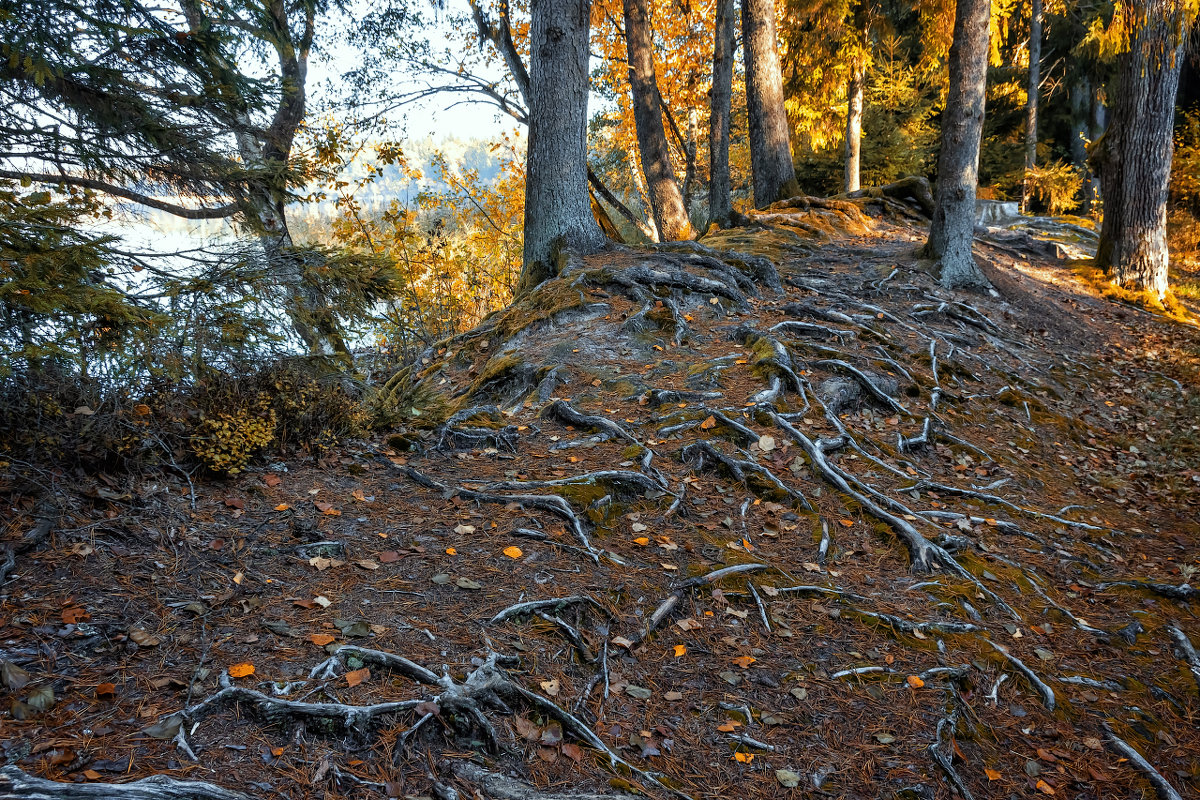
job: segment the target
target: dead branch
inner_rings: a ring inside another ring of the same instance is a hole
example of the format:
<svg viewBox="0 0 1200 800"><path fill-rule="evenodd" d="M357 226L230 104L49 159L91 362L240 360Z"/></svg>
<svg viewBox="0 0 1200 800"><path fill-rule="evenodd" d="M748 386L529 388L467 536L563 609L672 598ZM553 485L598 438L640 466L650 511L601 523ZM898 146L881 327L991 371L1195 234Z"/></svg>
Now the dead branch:
<svg viewBox="0 0 1200 800"><path fill-rule="evenodd" d="M681 601L689 589L701 585L713 584L729 576L759 571L769 567L764 564L750 563L721 568L705 575L688 579L679 584L660 604L651 615L643 631L639 633L633 641L637 642L645 639L665 621Z"/></svg>
<svg viewBox="0 0 1200 800"><path fill-rule="evenodd" d="M28 775L17 766L0 767L0 800L250 800L249 796L200 781L182 781L159 775L124 784L102 783L67 783L48 780Z"/></svg>

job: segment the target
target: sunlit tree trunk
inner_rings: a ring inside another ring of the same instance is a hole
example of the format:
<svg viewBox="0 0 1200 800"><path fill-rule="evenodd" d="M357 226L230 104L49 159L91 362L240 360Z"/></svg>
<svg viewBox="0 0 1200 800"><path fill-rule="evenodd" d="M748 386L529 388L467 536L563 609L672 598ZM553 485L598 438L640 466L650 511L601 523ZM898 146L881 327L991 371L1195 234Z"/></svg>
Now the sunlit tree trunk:
<svg viewBox="0 0 1200 800"><path fill-rule="evenodd" d="M1031 0L1031 9L1028 82L1027 86L1025 156L1025 179L1023 183L1021 209L1027 212L1030 196L1029 173L1036 167L1037 155L1041 46L1042 32L1042 0Z"/></svg>
<svg viewBox="0 0 1200 800"><path fill-rule="evenodd" d="M750 153L755 206L761 209L776 201L801 194L791 156L789 127L785 108L775 23L774 0L742 0L742 26L745 69Z"/></svg>
<svg viewBox="0 0 1200 800"><path fill-rule="evenodd" d="M1096 262L1122 287L1148 292L1160 300L1168 289L1168 252L1166 227L1168 187L1173 150L1172 131L1181 64L1184 55L1182 5L1172 0L1150 0L1133 11L1133 37L1128 51L1118 57L1116 78L1110 88L1110 120L1106 131L1097 143L1091 158L1101 182L1104 211Z"/></svg>
<svg viewBox="0 0 1200 800"><path fill-rule="evenodd" d="M847 119L845 137L845 158L844 191L849 192L860 190L861 160L861 141L864 100L865 69L861 60L857 59L853 65L847 88Z"/></svg>
<svg viewBox="0 0 1200 800"><path fill-rule="evenodd" d="M590 0L532 0L530 38L530 114L525 195L523 264L516 292L522 295L556 273L559 254L567 248L587 253L602 248L606 240L591 211L588 188L586 128L587 122Z"/></svg>
<svg viewBox="0 0 1200 800"><path fill-rule="evenodd" d="M940 261L940 281L946 288L985 287L990 285L972 256L972 251L979 156L985 106L989 28L990 0L957 0L953 41L949 55L949 88L946 107L942 115L941 147L939 156L935 208L926 250L928 255Z"/></svg>
<svg viewBox="0 0 1200 800"><path fill-rule="evenodd" d="M731 104L734 66L734 0L717 0L715 19L709 141L710 169L709 200L709 224L727 227L731 224L732 210L729 152Z"/></svg>
<svg viewBox="0 0 1200 800"><path fill-rule="evenodd" d="M657 83L653 58L653 38L646 0L624 0L625 34L633 110L640 157L646 180L651 208L661 240L674 241L692 238L693 233L681 192L672 168L663 117L662 101Z"/></svg>

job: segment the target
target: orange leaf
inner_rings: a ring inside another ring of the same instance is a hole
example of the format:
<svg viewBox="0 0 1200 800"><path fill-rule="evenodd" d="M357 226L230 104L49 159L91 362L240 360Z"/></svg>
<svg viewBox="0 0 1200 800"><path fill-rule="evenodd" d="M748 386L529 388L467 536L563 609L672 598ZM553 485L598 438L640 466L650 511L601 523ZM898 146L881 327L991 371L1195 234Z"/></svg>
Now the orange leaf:
<svg viewBox="0 0 1200 800"><path fill-rule="evenodd" d="M263 480L264 484L269 488L273 488L281 483L281 479L277 475L269 473L269 474L264 475Z"/></svg>
<svg viewBox="0 0 1200 800"><path fill-rule="evenodd" d="M686 645L679 644L674 646L674 656L678 658L683 656L687 651Z"/></svg>
<svg viewBox="0 0 1200 800"><path fill-rule="evenodd" d="M840 519L838 523L845 527L852 527L854 524L854 520L844 519Z"/></svg>
<svg viewBox="0 0 1200 800"><path fill-rule="evenodd" d="M1050 795L1055 795L1055 789L1043 780L1038 780L1036 784L1036 788L1045 794Z"/></svg>
<svg viewBox="0 0 1200 800"><path fill-rule="evenodd" d="M94 781L101 780L103 776L98 772L92 769L87 769L82 772L83 775L90 780Z"/></svg>
<svg viewBox="0 0 1200 800"><path fill-rule="evenodd" d="M743 656L733 659L733 663L744 669L748 668L748 667L757 660L749 656Z"/></svg>
<svg viewBox="0 0 1200 800"><path fill-rule="evenodd" d="M247 677L255 673L255 668L252 663L246 662L233 665L228 670L229 675L234 678L240 678Z"/></svg>
<svg viewBox="0 0 1200 800"><path fill-rule="evenodd" d="M737 762L749 764L755 758L754 754L751 754L739 752L735 752L733 757Z"/></svg>
<svg viewBox="0 0 1200 800"><path fill-rule="evenodd" d="M700 425L701 429L707 430L712 428L716 426L716 422L715 417L710 415Z"/></svg>
<svg viewBox="0 0 1200 800"><path fill-rule="evenodd" d="M451 555L455 555L457 554L457 550L453 547L448 547L450 548L446 548L446 554Z"/></svg>
<svg viewBox="0 0 1200 800"><path fill-rule="evenodd" d="M919 676L913 675L907 676L907 683L911 688L916 689L924 687L925 683Z"/></svg>
<svg viewBox="0 0 1200 800"><path fill-rule="evenodd" d="M718 726L717 730L721 732L733 732L741 723L735 720L728 720Z"/></svg>
<svg viewBox="0 0 1200 800"><path fill-rule="evenodd" d="M323 647L331 643L335 640L334 636L327 634L313 634L308 637L311 642L319 647Z"/></svg>
<svg viewBox="0 0 1200 800"><path fill-rule="evenodd" d="M991 781L999 780L1003 775L998 771L986 768L985 768L984 772L988 779Z"/></svg>
<svg viewBox="0 0 1200 800"><path fill-rule="evenodd" d="M289 504L285 503L279 503L273 510L280 511L285 511L290 508Z"/></svg>
<svg viewBox="0 0 1200 800"><path fill-rule="evenodd" d="M64 624L73 624L90 619L90 615L87 610L81 607L68 607L61 612L61 617Z"/></svg>
<svg viewBox="0 0 1200 800"><path fill-rule="evenodd" d="M504 549L503 554L513 559L520 559L523 555L523 551L518 547L514 546L510 546Z"/></svg>
<svg viewBox="0 0 1200 800"><path fill-rule="evenodd" d="M97 698L112 698L115 694L116 688L114 683L102 683L97 685L95 691Z"/></svg>
<svg viewBox="0 0 1200 800"><path fill-rule="evenodd" d="M640 546L648 546L650 542L650 539L646 537L637 537L632 541L636 544Z"/></svg>
<svg viewBox="0 0 1200 800"><path fill-rule="evenodd" d="M348 672L344 676L349 687L355 687L367 680L370 676L370 669L364 668Z"/></svg>

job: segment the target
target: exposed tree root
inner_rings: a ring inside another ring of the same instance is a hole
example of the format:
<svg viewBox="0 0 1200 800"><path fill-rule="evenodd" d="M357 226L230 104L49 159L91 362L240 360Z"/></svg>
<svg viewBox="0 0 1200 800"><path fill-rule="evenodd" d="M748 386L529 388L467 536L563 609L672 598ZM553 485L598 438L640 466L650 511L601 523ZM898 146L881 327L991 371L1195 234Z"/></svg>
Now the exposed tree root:
<svg viewBox="0 0 1200 800"><path fill-rule="evenodd" d="M565 401L559 400L552 403L542 412L544 416L575 427L602 431L614 437L640 445L640 441L620 425L601 415L585 414L575 409Z"/></svg>
<svg viewBox="0 0 1200 800"><path fill-rule="evenodd" d="M1174 600L1192 600L1200 596L1200 591L1185 583L1177 586L1155 582L1136 580L1128 580L1096 584L1096 589L1103 590L1115 587L1121 587L1148 591Z"/></svg>
<svg viewBox="0 0 1200 800"><path fill-rule="evenodd" d="M518 491L534 489L586 485L593 486L600 485L611 487L613 491L623 496L638 496L653 492L661 492L665 489L659 482L641 473L625 470L603 470L564 478L544 481L506 481L483 484L479 488L491 491Z"/></svg>
<svg viewBox="0 0 1200 800"><path fill-rule="evenodd" d="M1166 629L1178 648L1183 660L1187 663L1197 685L1197 690L1200 691L1200 656L1185 633L1178 627L1170 624Z"/></svg>
<svg viewBox="0 0 1200 800"><path fill-rule="evenodd" d="M55 519L48 515L38 520L35 526L16 542L12 544L0 544L0 587L4 584L9 574L16 564L17 557L26 553L39 546L48 539L55 523Z"/></svg>
<svg viewBox="0 0 1200 800"><path fill-rule="evenodd" d="M1028 682L1036 689L1041 696L1043 704L1050 712L1056 708L1056 697L1052 688L1039 678L1037 674L1005 646L996 643L984 637L984 641L988 642L995 650L1005 657L1012 666L1025 677Z"/></svg>
<svg viewBox="0 0 1200 800"><path fill-rule="evenodd" d="M598 563L599 554L591 544L583 522L573 511L568 502L558 495L518 495L494 494L467 489L462 487L454 488L433 479L411 467L396 465L384 458L382 462L399 471L422 486L442 492L445 497L458 496L468 500L504 505L512 502L548 511L567 521L574 534L591 557Z"/></svg>
<svg viewBox="0 0 1200 800"><path fill-rule="evenodd" d="M973 796L953 765L954 746L953 739L957 721L957 710L939 721L936 732L936 739L929 749L930 754L936 764L940 767L963 800L973 800Z"/></svg>
<svg viewBox="0 0 1200 800"><path fill-rule="evenodd" d="M1071 520L1052 514L1048 514L1025 508L993 494L960 488L949 485L926 480L922 480L911 486L896 490L903 493L932 489L942 493L975 499L1004 507L1021 514L1031 517L1050 520L1066 526L1085 530L1101 532L1112 529Z"/></svg>
<svg viewBox="0 0 1200 800"><path fill-rule="evenodd" d="M446 768L456 777L478 788L485 796L498 800L634 800L634 795L618 794L565 793L540 790L521 781L485 769L468 760L454 759L446 762Z"/></svg>
<svg viewBox="0 0 1200 800"><path fill-rule="evenodd" d="M727 577L768 569L766 564L748 563L722 568L702 576L688 579L680 583L660 604L651 615L644 628L632 639L635 643L646 639L669 617L691 588L702 585L711 585Z"/></svg>
<svg viewBox="0 0 1200 800"><path fill-rule="evenodd" d="M734 458L723 453L706 441L698 441L685 446L681 452L681 458L686 462L695 462L697 469L704 469L709 462L721 466L736 480L754 491L747 473L755 475L777 490L782 496L790 498L807 510L812 511L813 507L802 493L786 485L767 468L753 461Z"/></svg>
<svg viewBox="0 0 1200 800"><path fill-rule="evenodd" d="M827 359L814 362L813 366L824 367L831 367L846 372L852 376L867 390L870 395L893 411L908 416L912 416L910 412L900 403L884 391L868 376L860 370L847 362L839 359Z"/></svg>
<svg viewBox="0 0 1200 800"><path fill-rule="evenodd" d="M0 768L0 800L250 800L249 796L204 782L176 780L165 776L154 776L126 784L101 783L64 783L30 776L14 765Z"/></svg>
<svg viewBox="0 0 1200 800"><path fill-rule="evenodd" d="M518 603L504 609L489 620L488 624L496 624L506 620L523 616L529 616L541 611L550 611L556 614L562 610L574 605L588 605L598 610L611 619L613 615L597 601L593 598L581 595L562 598L555 598Z"/></svg>
<svg viewBox="0 0 1200 800"><path fill-rule="evenodd" d="M437 429L435 449L456 449L491 447L516 452L517 430L516 426L509 425L500 430L483 427L473 427L459 428L461 424L477 417L486 416L496 419L502 418L500 409L494 405L467 408L452 415Z"/></svg>
<svg viewBox="0 0 1200 800"><path fill-rule="evenodd" d="M982 630L979 626L968 623L932 621L928 622L913 622L891 614L865 610L854 604L868 599L839 590L816 586L781 587L777 590L781 593L831 597L848 606L850 615L859 616L908 635L923 638L932 633L957 634L976 632Z"/></svg>
<svg viewBox="0 0 1200 800"><path fill-rule="evenodd" d="M1114 751L1131 762L1147 779L1151 783L1162 800L1182 800L1181 796L1167 780L1134 748L1118 736L1107 723L1101 722L1106 735L1106 741Z"/></svg>

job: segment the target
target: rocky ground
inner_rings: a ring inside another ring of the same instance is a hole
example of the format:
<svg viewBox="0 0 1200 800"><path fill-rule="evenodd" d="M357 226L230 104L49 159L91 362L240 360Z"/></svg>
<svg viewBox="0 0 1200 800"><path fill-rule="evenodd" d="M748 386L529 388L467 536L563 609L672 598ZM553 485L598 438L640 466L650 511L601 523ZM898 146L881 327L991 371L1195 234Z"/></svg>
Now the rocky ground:
<svg viewBox="0 0 1200 800"><path fill-rule="evenodd" d="M1200 338L1195 328L1097 298L1054 247L1020 232L985 236L977 250L996 291L972 296L941 291L917 253L925 228L913 205L881 196L852 202L802 200L757 216L757 224L677 247L615 251L567 262L562 275L473 331L434 348L386 388L400 411L395 431L312 462L278 461L229 481L72 474L14 463L0 477L11 560L0 606L0 654L7 699L0 739L0 797L613 797L631 793L680 798L1186 797L1200 795L1200 603L1190 583L1200 562Z"/></svg>

